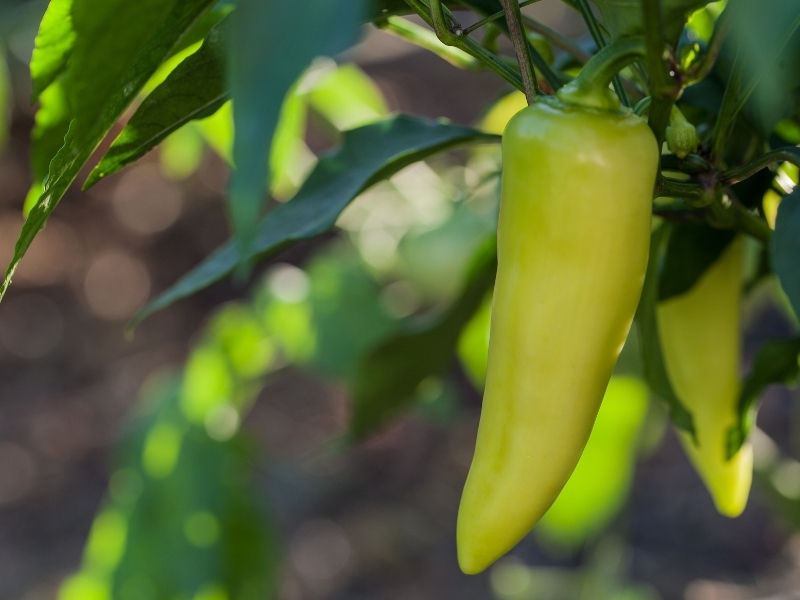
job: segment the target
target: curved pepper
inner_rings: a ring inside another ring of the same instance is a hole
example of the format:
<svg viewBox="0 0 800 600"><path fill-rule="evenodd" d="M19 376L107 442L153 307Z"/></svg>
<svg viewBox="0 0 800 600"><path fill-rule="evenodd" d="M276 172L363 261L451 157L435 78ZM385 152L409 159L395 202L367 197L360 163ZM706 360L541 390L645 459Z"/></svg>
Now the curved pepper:
<svg viewBox="0 0 800 600"><path fill-rule="evenodd" d="M681 432L680 439L691 461L709 490L719 513L731 517L738 516L745 509L752 481L753 453L751 444L747 441L730 460L726 459L727 431L736 424L739 393L741 267L742 263L742 241L737 238L688 292L657 305L657 318L666 369L678 397L693 415L697 439L696 443L689 434Z"/></svg>
<svg viewBox="0 0 800 600"><path fill-rule="evenodd" d="M551 506L577 464L590 433L605 390L636 310L647 265L651 224L651 198L658 165L658 146L645 121L628 111L615 109L604 88L589 101L598 109L573 105L581 91L573 87L555 99L542 100L518 113L506 127L502 145L504 165L498 235L498 270L493 302L487 380L475 454L462 497L457 529L459 563L464 573L479 573L521 540Z"/></svg>

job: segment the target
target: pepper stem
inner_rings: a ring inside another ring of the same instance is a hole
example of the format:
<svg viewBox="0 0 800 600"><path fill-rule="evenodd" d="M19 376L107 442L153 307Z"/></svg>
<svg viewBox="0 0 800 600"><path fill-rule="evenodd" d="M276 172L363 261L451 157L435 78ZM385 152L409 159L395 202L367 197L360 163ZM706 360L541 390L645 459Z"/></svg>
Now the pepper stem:
<svg viewBox="0 0 800 600"><path fill-rule="evenodd" d="M565 86L557 92L558 98L567 103L588 107L609 110L616 110L621 106L618 97L608 88L614 76L627 66L645 56L645 46L644 39L640 36L622 38L615 41L601 50L589 60L575 80Z"/></svg>

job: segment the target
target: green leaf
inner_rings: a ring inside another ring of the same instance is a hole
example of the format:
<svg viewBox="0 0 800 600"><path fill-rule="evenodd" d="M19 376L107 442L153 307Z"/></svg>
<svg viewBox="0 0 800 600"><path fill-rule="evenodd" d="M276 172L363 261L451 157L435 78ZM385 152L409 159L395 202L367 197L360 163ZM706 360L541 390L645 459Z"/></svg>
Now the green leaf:
<svg viewBox="0 0 800 600"><path fill-rule="evenodd" d="M65 69L73 49L75 41L75 32L72 25L72 8L73 0L51 0L43 17L36 38L30 66L33 89L31 102L35 103L44 90L50 86Z"/></svg>
<svg viewBox="0 0 800 600"><path fill-rule="evenodd" d="M800 315L800 269L798 269L798 257L800 257L800 187L790 194L784 197L779 205L774 233L771 240L771 252L773 266L782 286L790 301L796 315Z"/></svg>
<svg viewBox="0 0 800 600"><path fill-rule="evenodd" d="M499 137L441 121L431 121L406 115L398 116L348 132L341 147L321 160L296 195L287 203L278 205L259 223L252 250L246 258L250 260L263 258L296 241L316 236L332 228L340 214L354 198L374 184L390 177L406 166L436 154L462 145L498 141ZM158 298L145 307L132 321L133 326L151 314L214 283L232 272L242 259L237 246L230 241Z"/></svg>
<svg viewBox="0 0 800 600"><path fill-rule="evenodd" d="M721 57L723 65L739 56L744 68L743 91L755 86L754 91L744 108L749 119L760 128L763 133L768 134L782 118L791 116L800 105L800 14L795 0L771 0L766 10L764 4L747 0L732 0L726 8L732 22L730 40L735 43L727 44Z"/></svg>
<svg viewBox="0 0 800 600"><path fill-rule="evenodd" d="M229 98L225 78L225 29L221 23L211 31L200 49L185 59L145 100L92 172L84 185L86 190L101 179L117 172L140 158L185 124L193 120L205 118L216 112Z"/></svg>
<svg viewBox="0 0 800 600"><path fill-rule="evenodd" d="M63 146L51 163L48 178L42 194L36 205L32 207L15 246L14 254L0 291L0 300L4 296L15 271L33 240L94 151L165 58L169 56L184 34L213 2L213 0L178 0L172 10L161 19L160 25L140 53L139 57L127 72L127 79L106 104L102 111L90 116L88 122L73 118ZM78 131L86 141L78 144Z"/></svg>
<svg viewBox="0 0 800 600"><path fill-rule="evenodd" d="M494 283L497 263L496 254L496 242L493 236L477 253L465 286L460 296L448 310L436 321L420 328L400 334L386 341L369 354L358 366L353 384L354 405L351 426L351 435L356 439L361 439L411 403L417 390L424 381L443 372L454 357L461 331L480 307L487 292Z"/></svg>
<svg viewBox="0 0 800 600"><path fill-rule="evenodd" d="M670 228L670 224L663 224L652 233L649 261L641 299L635 316L642 355L643 372L650 389L667 403L672 420L676 425L694 436L695 432L692 415L679 400L672 386L664 364L656 315L656 306L658 299L658 277L659 269Z"/></svg>
<svg viewBox="0 0 800 600"><path fill-rule="evenodd" d="M728 431L728 441L727 454L728 458L732 457L739 449L747 438L754 424L758 401L767 387L774 384L790 384L796 381L800 372L798 361L800 353L800 338L784 339L766 342L759 350L750 373L744 382L740 394L738 406L738 418L737 425Z"/></svg>
<svg viewBox="0 0 800 600"><path fill-rule="evenodd" d="M75 40L67 71L66 89L73 114L80 125L75 131L76 142L81 145L90 141L93 132L89 125L103 112L114 95L131 81L130 71L134 65L167 12L178 3L174 0L138 0L134 3L124 0L73 0L72 17Z"/></svg>
<svg viewBox="0 0 800 600"><path fill-rule="evenodd" d="M362 0L300 0L265 3L261 0L240 0L232 17L229 76L234 105L235 135L233 157L236 168L230 185L229 208L236 243L243 252L249 253L255 238L257 223L263 212L265 183L269 181L269 152L277 127L285 97L298 78L316 56L337 54L351 46L357 39L364 15Z"/></svg>
<svg viewBox="0 0 800 600"><path fill-rule="evenodd" d="M659 277L658 288L658 301L662 302L670 298L683 294L693 287L707 269L716 261L733 239L735 235L733 231L716 229L704 224L673 224L669 236L664 263Z"/></svg>
<svg viewBox="0 0 800 600"><path fill-rule="evenodd" d="M64 144L64 140L69 128L71 116L62 80L57 80L40 94L40 106L36 114L34 127L31 133L31 143L30 156L32 173L34 181L26 199L23 209L23 214L27 216L41 195L44 183L49 171L50 162Z"/></svg>

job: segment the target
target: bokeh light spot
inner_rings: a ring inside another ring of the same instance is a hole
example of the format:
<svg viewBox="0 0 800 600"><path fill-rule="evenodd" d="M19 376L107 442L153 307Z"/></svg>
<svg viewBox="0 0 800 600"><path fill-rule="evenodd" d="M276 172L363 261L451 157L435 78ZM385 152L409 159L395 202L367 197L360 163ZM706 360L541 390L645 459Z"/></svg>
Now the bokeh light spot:
<svg viewBox="0 0 800 600"><path fill-rule="evenodd" d="M92 312L103 319L112 320L129 318L141 307L149 295L150 287L150 275L142 262L122 252L112 251L96 257L91 263L87 271L84 282L84 290L87 301Z"/></svg>
<svg viewBox="0 0 800 600"><path fill-rule="evenodd" d="M303 525L295 534L291 542L290 552L293 564L298 573L307 580L328 580L340 575L349 562L352 550L351 545L344 530L338 525L332 521L320 519L311 521Z"/></svg>
<svg viewBox="0 0 800 600"><path fill-rule="evenodd" d="M218 519L211 513L207 511L198 511L189 515L184 522L184 533L188 541L193 545L197 547L204 548L210 547L217 542L220 532L220 525Z"/></svg>
<svg viewBox="0 0 800 600"><path fill-rule="evenodd" d="M175 426L165 423L159 423L149 432L145 441L142 460L144 469L147 474L156 479L162 479L168 476L174 470L180 453L181 441L181 434Z"/></svg>
<svg viewBox="0 0 800 600"><path fill-rule="evenodd" d="M175 223L181 214L182 198L180 190L175 183L165 180L156 165L148 164L131 169L124 175L114 191L112 198L114 213L120 223L133 232L144 235L154 234L165 230Z"/></svg>

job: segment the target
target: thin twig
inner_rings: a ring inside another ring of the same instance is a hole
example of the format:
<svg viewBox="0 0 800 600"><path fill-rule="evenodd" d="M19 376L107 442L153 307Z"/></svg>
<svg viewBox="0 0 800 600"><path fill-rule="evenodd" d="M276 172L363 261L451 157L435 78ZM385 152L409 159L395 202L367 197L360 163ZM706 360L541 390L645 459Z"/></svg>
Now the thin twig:
<svg viewBox="0 0 800 600"><path fill-rule="evenodd" d="M646 47L646 61L650 78L650 94L652 99L650 109L648 122L657 140L658 148L662 146L672 107L680 91L680 87L667 69L669 56L667 50L662 21L660 0L642 0L642 7Z"/></svg>
<svg viewBox="0 0 800 600"><path fill-rule="evenodd" d="M788 162L795 165L800 166L800 148L794 147L788 147L766 153L747 165L725 171L720 174L720 180L723 185L727 186L735 184L745 180L765 168L773 164L781 162Z"/></svg>
<svg viewBox="0 0 800 600"><path fill-rule="evenodd" d="M434 53L449 63L461 69L473 71L481 70L486 67L471 55L456 47L446 45L439 40L435 33L428 29L401 17L392 16L381 20L375 21L375 25L382 30L399 38Z"/></svg>
<svg viewBox="0 0 800 600"><path fill-rule="evenodd" d="M499 11L478 21L462 30L463 35L468 35L481 27L489 23L501 18L505 15L505 11ZM539 0L524 0L519 3L520 8L541 1Z"/></svg>
<svg viewBox="0 0 800 600"><path fill-rule="evenodd" d="M538 21L526 15L522 15L523 22L526 27L548 39L553 45L565 51L577 61L584 65L592 56L582 49L570 39L557 31Z"/></svg>
<svg viewBox="0 0 800 600"><path fill-rule="evenodd" d="M534 103L539 92L538 86L532 60L530 45L521 22L520 4L515 0L500 0L501 5L503 6L511 38L522 78L523 86L527 101L529 105Z"/></svg>
<svg viewBox="0 0 800 600"><path fill-rule="evenodd" d="M439 39L446 45L456 47L476 58L488 68L494 71L519 90L523 92L522 80L519 74L497 56L490 52L470 37L460 37L450 31L445 21L445 17L450 11L446 9L442 10L441 0L432 0L440 9L432 12L427 0L404 0L429 26L434 28ZM435 12L437 19L432 18Z"/></svg>
<svg viewBox="0 0 800 600"><path fill-rule="evenodd" d="M593 39L599 51L608 44L607 43L597 20L589 5L588 0L577 0L576 3L581 13ZM625 91L620 77L618 75L613 78L612 82L616 93L624 106L630 107L630 101Z"/></svg>

